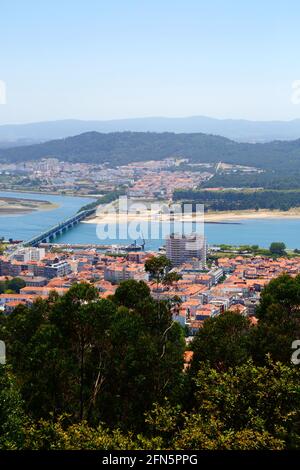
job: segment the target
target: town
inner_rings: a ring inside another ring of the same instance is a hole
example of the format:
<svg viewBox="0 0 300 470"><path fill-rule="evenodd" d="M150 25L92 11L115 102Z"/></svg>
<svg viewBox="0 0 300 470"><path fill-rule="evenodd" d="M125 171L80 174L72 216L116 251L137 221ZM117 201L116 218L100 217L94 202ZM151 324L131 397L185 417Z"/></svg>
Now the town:
<svg viewBox="0 0 300 470"><path fill-rule="evenodd" d="M214 317L228 310L247 316L254 325L257 321L255 314L262 289L273 279L284 273L294 276L300 273L300 257L280 257L275 259L259 255L254 256L238 255L231 257L220 257L210 261L210 251L204 238L196 235L189 237L177 237L171 234L166 240L165 254L171 265L168 272L176 274L170 282L157 282L145 268L145 263L154 256L161 256L161 252L129 251L117 254L88 247L79 249L39 247L21 247L10 254L3 254L0 259L0 282L3 287L0 296L0 308L6 314L11 313L18 304L31 305L38 298L46 299L52 291L59 295L64 295L74 283L87 282L97 288L100 298L107 298L114 293L118 285L123 281L129 280L144 281L149 287L154 298L171 302L177 299L173 307L173 319L186 329L188 336L194 336L207 318ZM186 250L185 245L192 240L195 246Z"/></svg>
<svg viewBox="0 0 300 470"><path fill-rule="evenodd" d="M296 60L299 29L300 2L174 1L8 1L1 2L0 149L0 454L1 469L21 459L21 465L51 467L64 462L73 469L107 464L136 468L144 464L201 464L203 469L233 464L252 467L266 459L271 465L291 459L291 469L298 463L295 450L300 450L300 236L300 79Z"/></svg>
<svg viewBox="0 0 300 470"><path fill-rule="evenodd" d="M257 168L239 165L231 165L220 162L214 165L208 163L196 164L189 162L189 159L180 157L169 157L162 160L152 160L140 161L114 167L108 162L97 164L63 161L57 158L47 157L38 160L26 161L18 163L0 163L0 180L2 190L40 191L44 193L72 195L94 195L105 194L119 187L128 188L128 196L134 198L157 199L168 199L172 198L174 191L180 189L196 189L203 183L210 180L214 174L232 175L238 171L240 174L257 173L261 172Z"/></svg>
<svg viewBox="0 0 300 470"><path fill-rule="evenodd" d="M0 178L2 189L15 190L19 189L40 191L44 193L88 195L95 195L104 194L121 186L128 187L129 191L128 195L133 197L156 198L170 198L176 188L186 189L195 188L202 182L212 177L213 170L211 165L201 167L197 172L191 171L193 167L184 171L180 165L184 165L189 160L180 158L168 158L157 161L144 161L113 167L108 162L103 164L76 163L61 161L56 158L47 157L37 161L26 161L19 164L11 163L0 163Z"/></svg>

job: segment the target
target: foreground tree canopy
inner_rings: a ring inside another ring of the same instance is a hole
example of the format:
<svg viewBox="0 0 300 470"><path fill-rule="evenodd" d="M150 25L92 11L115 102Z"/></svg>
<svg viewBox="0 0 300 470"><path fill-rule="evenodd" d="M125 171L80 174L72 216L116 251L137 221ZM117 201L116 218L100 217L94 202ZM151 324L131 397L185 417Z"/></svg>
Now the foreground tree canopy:
<svg viewBox="0 0 300 470"><path fill-rule="evenodd" d="M152 299L147 284L130 280L123 282L109 299L100 299L96 289L87 283L75 284L62 298L52 293L47 300L37 300L30 309L22 304L9 315L0 315L0 336L6 343L8 364L0 367L0 448L31 449L288 449L300 448L300 400L299 367L290 363L292 340L300 339L299 320L300 292L300 277L292 278L285 275L271 282L263 292L258 314L259 321L256 326L240 314L228 312L206 321L192 342L193 360L189 369L183 367L185 345L183 329L172 319L172 303ZM160 279L165 268L152 264L148 268Z"/></svg>
<svg viewBox="0 0 300 470"><path fill-rule="evenodd" d="M36 418L54 416L69 412L76 421L84 419L97 424L102 421L125 428L138 426L144 412L150 409L152 403L161 396L175 397L179 392L183 362L184 343L182 329L172 320L168 305L161 303L158 315L156 305L152 299L148 287L143 283L128 281L120 286L111 300L100 300L96 289L85 283L73 286L62 298L52 294L49 299L36 301L31 309L20 305L10 316L2 318L2 336L6 341L8 358L17 377L21 392L26 404L26 410Z"/></svg>

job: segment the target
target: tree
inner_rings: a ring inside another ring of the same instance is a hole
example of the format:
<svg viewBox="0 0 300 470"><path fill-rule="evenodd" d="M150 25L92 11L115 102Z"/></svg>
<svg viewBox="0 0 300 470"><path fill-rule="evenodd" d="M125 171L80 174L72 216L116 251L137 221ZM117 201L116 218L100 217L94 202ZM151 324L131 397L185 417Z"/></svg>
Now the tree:
<svg viewBox="0 0 300 470"><path fill-rule="evenodd" d="M249 338L251 326L249 319L237 313L228 311L215 317L205 320L203 326L196 335L191 345L191 349L194 351L194 355L191 368L192 374L195 374L203 362L207 361L214 367L220 370L225 370L229 367L241 364L250 357L249 348Z"/></svg>
<svg viewBox="0 0 300 470"><path fill-rule="evenodd" d="M24 280L20 278L14 278L7 282L7 288L12 290L17 293L19 293L22 288L26 286L26 284Z"/></svg>
<svg viewBox="0 0 300 470"><path fill-rule="evenodd" d="M10 280L1 281L0 284L0 293L6 292L7 293L19 293L21 288L25 287L26 284L24 280L20 278L14 278Z"/></svg>
<svg viewBox="0 0 300 470"><path fill-rule="evenodd" d="M175 290L177 287L178 281L182 279L182 275L176 272L167 272L169 273L165 274L163 281L162 280L163 284L169 287L173 286L175 283Z"/></svg>
<svg viewBox="0 0 300 470"><path fill-rule="evenodd" d="M166 274L171 267L172 265L170 260L164 255L159 255L161 256L153 256L146 261L145 264L145 269L150 275L157 283L157 289L159 284L159 283L163 281L165 277Z"/></svg>
<svg viewBox="0 0 300 470"><path fill-rule="evenodd" d="M152 438L162 437L166 448L196 450L222 450L295 449L300 447L300 410L299 371L297 367L292 367L273 362L269 359L264 367L256 366L251 359L235 367L230 367L226 370L215 370L208 362L202 363L194 379L194 392L193 407L184 408L171 404L167 401L160 405L155 405L146 417L146 422L150 428Z"/></svg>
<svg viewBox="0 0 300 470"><path fill-rule="evenodd" d="M113 426L119 425L124 428L141 426L143 422L143 413L148 410L157 397L174 396L180 392L183 364L184 339L181 328L173 322L169 304L165 302L160 302L159 312L146 284L142 282L128 281L119 286L111 300L99 298L98 291L88 284L84 283L73 285L62 298L52 293L47 300L38 300L30 307L18 306L11 315L0 317L0 334L7 343L7 356L19 380L27 411L34 419L56 417L64 413L72 415L72 421L85 420L96 426L102 420Z"/></svg>
<svg viewBox="0 0 300 470"><path fill-rule="evenodd" d="M281 256L287 255L285 251L286 247L284 243L282 242L272 242L269 248L269 252L270 251L272 255Z"/></svg>
<svg viewBox="0 0 300 470"><path fill-rule="evenodd" d="M26 427L25 439L23 449L28 450L101 450L113 449L116 450L133 450L142 449L144 444L148 445L148 450L153 443L148 439L140 436L134 436L129 433L124 433L118 429L111 430L102 425L95 427L91 427L87 422L83 421L79 423L70 424L65 416L60 416L56 421L42 419L32 423Z"/></svg>
<svg viewBox="0 0 300 470"><path fill-rule="evenodd" d="M69 369L68 374L70 378L69 391L74 401L74 411L80 420L90 417L93 413L93 408L97 400L97 396L101 391L108 360L106 348L109 348L106 338L111 316L116 309L110 300L100 300L97 290L86 282L72 286L66 294L56 302L50 315L50 320L59 332L61 339L61 346L65 363Z"/></svg>
<svg viewBox="0 0 300 470"><path fill-rule="evenodd" d="M57 415L63 412L71 412L76 420L92 415L97 395L101 392L105 373L110 359L107 332L109 327L110 317L115 312L115 305L108 300L100 300L96 289L89 285L83 283L74 286L62 297L53 294L46 300L38 300L29 308L25 306L18 306L11 315L1 318L2 335L7 345L7 356L20 380L22 394L26 402L27 410L36 417L47 417L51 413Z"/></svg>
<svg viewBox="0 0 300 470"><path fill-rule="evenodd" d="M183 355L185 348L182 328L172 320L172 302L156 301L145 283L131 280L121 284L109 300L100 299L97 290L87 283L76 284L61 298L53 291L46 300L38 299L30 308L21 304L9 315L0 314L0 337L6 342L8 366L0 366L0 449L175 449L204 450L236 449L240 450L261 449L300 449L300 369L290 362L292 340L300 336L300 276L292 277L285 274L271 281L261 293L261 303L257 310L258 324L252 327L247 318L230 311L205 321L191 345L194 355L190 370L183 372Z"/></svg>
<svg viewBox="0 0 300 470"><path fill-rule="evenodd" d="M263 367L255 366L251 360L235 368L230 368L225 372L219 372L214 369L209 369L206 364L200 370L195 381L196 387L196 410L205 418L216 417L224 422L226 428L238 431L249 428L255 431L265 431L274 437L284 440L289 447L293 447L299 444L300 432L300 405L299 372L297 368L270 361Z"/></svg>
<svg viewBox="0 0 300 470"><path fill-rule="evenodd" d="M223 450L237 450L241 451L250 450L284 450L285 444L281 438L272 436L269 432L262 430L254 430L249 426L238 431L234 431L226 427L220 418L210 417L204 419L196 413L191 414L186 417L183 429L178 433L176 438L172 443L172 448L176 450L214 450L218 451Z"/></svg>
<svg viewBox="0 0 300 470"><path fill-rule="evenodd" d="M292 351L291 347L294 340L300 337L300 277L299 275L294 278L286 274L284 274L273 280L264 288L261 294L260 304L257 309L256 315L259 320L258 325L252 331L252 347L252 355L255 360L261 363L265 361L266 354L270 353L273 359L286 363L290 363Z"/></svg>
<svg viewBox="0 0 300 470"><path fill-rule="evenodd" d="M114 299L118 304L125 306L129 308L135 308L144 303L145 301L150 299L150 290L146 283L142 281L128 280L120 283L115 292Z"/></svg>
<svg viewBox="0 0 300 470"><path fill-rule="evenodd" d="M117 311L110 329L110 335L112 350L110 369L107 386L108 393L105 399L111 405L106 407L107 414L105 418L108 423L117 425L123 429L130 427L136 429L143 428L144 413L150 409L154 401L162 399L166 396L176 398L181 393L184 343L182 328L173 320L168 302L157 302L149 295L140 302L130 296L126 302L126 307L120 306ZM140 287L139 283L135 281L137 293ZM123 283L122 289L129 284ZM130 290L135 286L131 282ZM127 302L132 298L132 304ZM118 301L120 298L116 290Z"/></svg>
<svg viewBox="0 0 300 470"><path fill-rule="evenodd" d="M20 394L17 388L15 379L10 369L4 365L0 365L0 449L16 449L21 447L23 440L23 430L24 414L22 406L23 405Z"/></svg>

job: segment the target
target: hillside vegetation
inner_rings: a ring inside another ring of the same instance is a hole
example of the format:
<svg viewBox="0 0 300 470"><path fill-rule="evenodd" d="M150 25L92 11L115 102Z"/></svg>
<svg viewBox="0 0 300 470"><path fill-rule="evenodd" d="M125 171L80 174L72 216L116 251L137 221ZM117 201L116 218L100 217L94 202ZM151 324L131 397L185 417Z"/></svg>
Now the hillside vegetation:
<svg viewBox="0 0 300 470"><path fill-rule="evenodd" d="M220 161L236 164L250 165L266 169L276 169L284 172L298 170L300 163L300 140L290 141L277 141L261 144L238 143L222 137L200 133L188 134L162 133L127 132L106 134L95 132L89 132L76 136L34 145L22 146L0 150L0 160L5 161L21 161L37 159L53 156L65 161L99 163L108 162L113 165L120 165L135 161L158 160L173 156L181 156L187 158L192 162L207 162L216 163Z"/></svg>
<svg viewBox="0 0 300 470"><path fill-rule="evenodd" d="M200 190L179 190L174 192L174 199L178 201L183 201L197 203L205 205L205 210L220 211L262 209L267 209L272 210L277 209L285 211L289 210L291 208L300 207L300 190L254 190L248 189L246 190L222 190L218 191Z"/></svg>
<svg viewBox="0 0 300 470"><path fill-rule="evenodd" d="M276 171L272 170L265 171L262 173L252 173L238 172L227 174L223 173L219 173L215 175L210 179L202 184L201 187L206 188L215 188L219 187L226 188L254 188L277 189L293 189L300 188L300 171L294 170L291 172L288 168L285 170Z"/></svg>
<svg viewBox="0 0 300 470"><path fill-rule="evenodd" d="M293 341L300 336L299 312L300 294L300 276L292 277L283 275L271 281L261 294L261 302L257 312L258 323L254 326L248 318L231 311L206 320L190 344L192 361L184 368L184 332L177 322L172 321L172 303L154 300L146 283L131 280L121 283L109 299L99 299L99 293L93 286L83 283L75 285L61 298L54 292L48 298L35 301L31 307L20 304L11 315L0 314L0 336L7 344L7 365L0 365L0 449L116 449L181 449L193 450L232 449L239 450L262 449L300 449L300 406L299 367L296 362L291 363Z"/></svg>

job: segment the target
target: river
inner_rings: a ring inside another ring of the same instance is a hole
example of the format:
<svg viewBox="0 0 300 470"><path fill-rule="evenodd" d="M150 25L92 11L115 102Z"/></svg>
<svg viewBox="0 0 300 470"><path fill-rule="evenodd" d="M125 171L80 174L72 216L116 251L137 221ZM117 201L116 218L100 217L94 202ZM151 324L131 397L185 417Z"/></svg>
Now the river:
<svg viewBox="0 0 300 470"><path fill-rule="evenodd" d="M205 223L205 234L209 244L257 244L263 247L268 247L272 241L282 241L290 248L300 248L300 219L277 218L279 219L250 219L237 221L233 224L227 223ZM39 211L28 214L4 216L0 216L0 236L17 239L26 240L39 233L67 217L75 213L84 205L92 201L92 198L64 196L57 196L45 194L26 193L0 192L0 197L10 197L46 200L59 205L59 207L48 211ZM57 238L56 242L73 243L98 243L103 244L132 243L130 239L121 240L117 238L106 240L99 239L96 232L97 226L93 224L80 223L76 227ZM163 244L163 239L150 240L146 239L146 250L155 250Z"/></svg>
<svg viewBox="0 0 300 470"><path fill-rule="evenodd" d="M26 214L0 215L0 236L6 239L12 238L15 239L27 240L68 217L74 214L83 206L94 200L93 198L64 196L60 196L37 193L9 192L0 192L0 197L11 197L47 201L56 204L58 207L52 210L40 211L35 211Z"/></svg>

